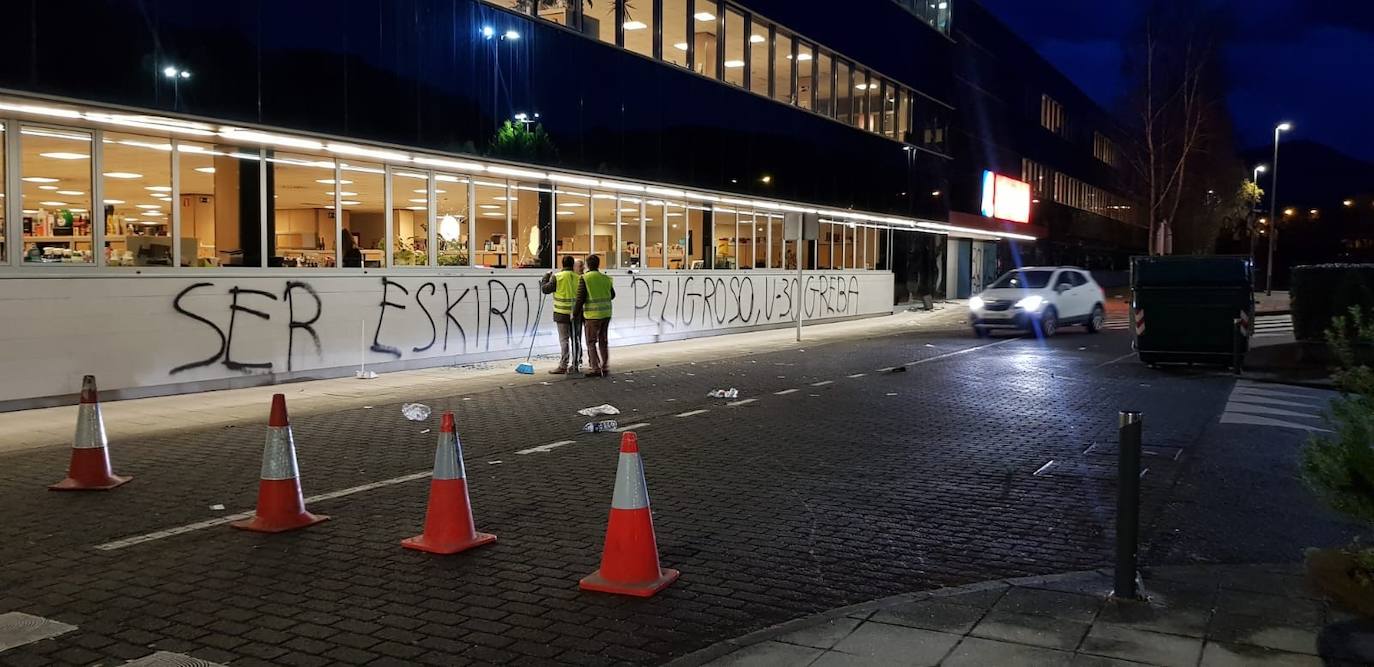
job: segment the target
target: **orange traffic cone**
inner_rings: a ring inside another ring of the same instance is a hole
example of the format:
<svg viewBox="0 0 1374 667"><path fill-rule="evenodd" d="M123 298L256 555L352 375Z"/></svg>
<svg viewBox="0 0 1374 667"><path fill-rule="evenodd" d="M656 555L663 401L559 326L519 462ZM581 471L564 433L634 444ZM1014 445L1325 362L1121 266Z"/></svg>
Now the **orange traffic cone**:
<svg viewBox="0 0 1374 667"><path fill-rule="evenodd" d="M617 475L600 570L580 580L580 589L641 597L649 597L664 589L679 577L679 571L660 567L646 485L635 432L625 432L622 437Z"/></svg>
<svg viewBox="0 0 1374 667"><path fill-rule="evenodd" d="M292 433L288 418L284 394L274 394L272 400L267 434L262 460L257 508L254 518L230 523L235 528L257 532L277 533L305 527L327 520L328 516L310 514L305 508L299 481L299 474Z"/></svg>
<svg viewBox="0 0 1374 667"><path fill-rule="evenodd" d="M64 491L85 490L109 490L128 482L133 478L114 475L108 455L107 440L99 403L94 375L85 375L82 382L78 417L67 478L50 486L50 490Z"/></svg>
<svg viewBox="0 0 1374 667"><path fill-rule="evenodd" d="M467 487L460 443L457 437L452 412L443 412L423 533L401 541L403 547L439 554L453 554L496 541L495 535L476 532Z"/></svg>

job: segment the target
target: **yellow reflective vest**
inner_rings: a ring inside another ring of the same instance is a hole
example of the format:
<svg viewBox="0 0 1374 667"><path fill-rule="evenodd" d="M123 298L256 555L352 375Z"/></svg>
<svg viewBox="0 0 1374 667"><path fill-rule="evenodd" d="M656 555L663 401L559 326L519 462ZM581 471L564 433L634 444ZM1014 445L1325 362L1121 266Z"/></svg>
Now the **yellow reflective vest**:
<svg viewBox="0 0 1374 667"><path fill-rule="evenodd" d="M563 270L555 275L555 290L553 294L553 312L560 314L571 315L576 301L580 276L571 270Z"/></svg>
<svg viewBox="0 0 1374 667"><path fill-rule="evenodd" d="M587 297L583 307L583 318L589 320L599 320L610 319L612 315L612 278L598 271L588 271L582 277L587 293Z"/></svg>

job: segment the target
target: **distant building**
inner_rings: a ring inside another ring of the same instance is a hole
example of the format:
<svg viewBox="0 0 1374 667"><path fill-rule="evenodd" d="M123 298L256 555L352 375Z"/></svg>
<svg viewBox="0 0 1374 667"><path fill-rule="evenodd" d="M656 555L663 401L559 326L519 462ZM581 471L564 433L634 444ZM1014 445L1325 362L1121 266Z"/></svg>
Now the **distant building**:
<svg viewBox="0 0 1374 667"><path fill-rule="evenodd" d="M949 239L949 296L968 296L997 274L1020 264L1069 264L1097 270L1125 269L1128 256L1145 251L1147 236L1140 203L1131 196L1131 170L1125 153L1127 138L1115 120L1024 41L975 1L960 2L953 22L955 119L949 148L954 157L948 193L951 225L980 226L991 231L1020 231L1037 237L1037 241L991 241ZM985 171L1029 183L1031 196L1029 222L1007 222L983 215Z"/></svg>

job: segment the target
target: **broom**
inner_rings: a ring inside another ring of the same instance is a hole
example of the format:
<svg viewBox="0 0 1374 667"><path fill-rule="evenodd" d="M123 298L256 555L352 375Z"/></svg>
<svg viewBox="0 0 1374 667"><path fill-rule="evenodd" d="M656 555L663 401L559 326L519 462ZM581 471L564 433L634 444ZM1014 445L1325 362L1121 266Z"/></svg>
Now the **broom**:
<svg viewBox="0 0 1374 667"><path fill-rule="evenodd" d="M520 374L530 375L534 375L534 368L530 360L532 356L532 352L537 336L539 326L542 319L542 308L545 301L544 295L541 293L540 299L536 315L534 331L531 337L530 347L525 361L516 366L516 372Z"/></svg>

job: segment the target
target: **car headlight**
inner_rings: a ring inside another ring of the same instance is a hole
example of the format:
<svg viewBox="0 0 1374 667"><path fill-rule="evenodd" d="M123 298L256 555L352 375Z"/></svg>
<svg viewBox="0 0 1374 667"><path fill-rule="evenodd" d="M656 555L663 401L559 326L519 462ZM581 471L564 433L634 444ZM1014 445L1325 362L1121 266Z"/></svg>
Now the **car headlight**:
<svg viewBox="0 0 1374 667"><path fill-rule="evenodd" d="M981 310L985 306L985 302L981 297L977 296L972 296L969 300L969 306L971 310Z"/></svg>
<svg viewBox="0 0 1374 667"><path fill-rule="evenodd" d="M1015 308L1022 309L1029 311L1038 311L1042 306L1044 302L1043 297L1036 295L1032 295L1023 298L1015 303Z"/></svg>

